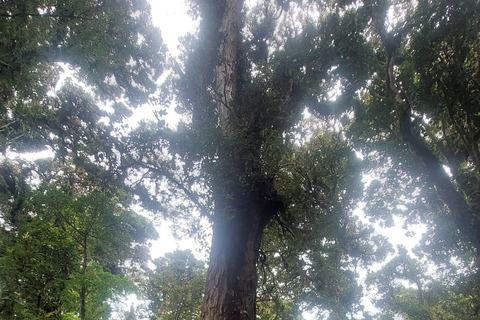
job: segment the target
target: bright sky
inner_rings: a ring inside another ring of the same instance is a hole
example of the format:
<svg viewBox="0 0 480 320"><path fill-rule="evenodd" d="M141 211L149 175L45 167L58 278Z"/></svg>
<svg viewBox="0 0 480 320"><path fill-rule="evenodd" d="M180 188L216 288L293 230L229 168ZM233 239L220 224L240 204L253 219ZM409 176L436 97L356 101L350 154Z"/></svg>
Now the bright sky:
<svg viewBox="0 0 480 320"><path fill-rule="evenodd" d="M179 52L178 47L179 43L178 38L190 32L194 32L198 24L187 16L187 9L184 0L149 0L152 12L152 17L154 25L160 28L163 40L168 47L169 55L176 56ZM200 249L198 244L192 239L183 239L179 241L175 240L172 233L172 221L157 222L157 230L159 234L159 239L151 242L151 246L150 251L152 259L158 258L169 252L179 250L192 249L197 259L205 259L205 255L199 254ZM115 317L121 314L126 310L128 310L131 304L136 306L144 301L139 300L135 295L131 295L120 304L115 306L120 309L111 316ZM148 115L152 115L152 106L146 105L135 112L132 122L137 123ZM172 122L176 122L173 115Z"/></svg>
<svg viewBox="0 0 480 320"><path fill-rule="evenodd" d="M163 40L168 48L169 55L174 56L178 55L179 37L183 36L189 32L195 32L197 25L187 14L188 9L183 0L149 0L152 11L152 17L154 25L160 28ZM171 231L172 222L168 221L163 221L157 229L160 235L160 239L156 241L152 242L151 253L153 259L163 256L166 252L171 252L178 249L182 250L189 249L193 251L197 251L196 258L205 258L200 254L198 254L198 247L193 239L183 239L180 241L175 241ZM140 115L145 113L138 110L135 112ZM152 107L145 106L147 112ZM175 122L174 116L171 121Z"/></svg>
<svg viewBox="0 0 480 320"><path fill-rule="evenodd" d="M187 15L187 7L184 0L149 0L151 5L153 21L154 24L162 30L162 37L169 50L170 54L174 55L178 55L178 38L189 32L194 32L198 24Z"/></svg>

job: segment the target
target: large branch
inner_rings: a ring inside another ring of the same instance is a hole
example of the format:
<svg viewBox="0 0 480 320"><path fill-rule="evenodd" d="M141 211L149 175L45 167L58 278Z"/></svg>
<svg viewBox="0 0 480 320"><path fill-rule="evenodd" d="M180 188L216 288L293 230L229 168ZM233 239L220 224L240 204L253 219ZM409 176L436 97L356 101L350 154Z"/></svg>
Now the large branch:
<svg viewBox="0 0 480 320"><path fill-rule="evenodd" d="M401 37L401 33L392 38L383 36L382 39L387 52L387 61L386 76L387 92L394 105L400 129L402 139L424 163L429 181L435 186L439 196L452 213L454 223L461 232L466 232L466 238L480 251L480 218L469 205L461 192L456 188L444 169L442 163L434 153L429 149L424 140L417 134L413 132L412 127L411 106L406 96L396 84L396 80L394 70L396 55L400 46L400 42L397 37Z"/></svg>
<svg viewBox="0 0 480 320"><path fill-rule="evenodd" d="M9 18L18 17L36 17L55 18L59 18L78 19L93 20L93 18L86 17L79 15L70 14L66 15L58 14L51 14L31 13L21 12L19 13L0 13L0 17L5 17Z"/></svg>

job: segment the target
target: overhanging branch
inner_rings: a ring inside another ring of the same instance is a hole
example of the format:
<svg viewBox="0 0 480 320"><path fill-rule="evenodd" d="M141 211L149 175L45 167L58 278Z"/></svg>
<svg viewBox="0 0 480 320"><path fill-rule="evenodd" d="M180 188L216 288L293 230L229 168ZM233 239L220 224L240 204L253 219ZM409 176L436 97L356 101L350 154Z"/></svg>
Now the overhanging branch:
<svg viewBox="0 0 480 320"><path fill-rule="evenodd" d="M207 218L212 219L212 217L209 213L206 207L199 202L197 195L188 188L182 182L177 180L172 174L163 168L154 165L141 162L134 159L130 157L132 162L137 166L146 169L159 175L164 177L178 188L184 192L184 193L194 204L200 211L200 215Z"/></svg>
<svg viewBox="0 0 480 320"><path fill-rule="evenodd" d="M55 18L59 18L78 19L89 20L93 20L95 19L83 16L71 14L66 15L58 14L51 14L31 13L21 12L19 13L0 13L0 17L12 18L17 17L36 17Z"/></svg>

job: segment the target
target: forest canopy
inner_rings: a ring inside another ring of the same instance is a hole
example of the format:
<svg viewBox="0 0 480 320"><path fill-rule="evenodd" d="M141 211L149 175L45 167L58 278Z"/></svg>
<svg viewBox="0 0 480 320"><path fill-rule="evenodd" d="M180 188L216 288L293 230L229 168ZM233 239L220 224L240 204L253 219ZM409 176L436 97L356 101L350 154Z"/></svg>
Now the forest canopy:
<svg viewBox="0 0 480 320"><path fill-rule="evenodd" d="M193 319L209 320L404 319L479 319L480 307L479 253L480 243L480 9L479 0L365 0L361 1L309 0L187 0L189 18L198 21L198 29L181 37L178 55L169 54L147 0L64 1L60 0L19 0L0 3L0 319ZM199 261L191 250L179 250L152 260L151 245L162 246L156 226L169 220L178 238L194 238L209 259ZM146 112L140 124L132 124L132 117ZM403 230L399 240L392 230ZM133 294L138 303L130 305ZM176 113L176 124L169 120Z"/></svg>

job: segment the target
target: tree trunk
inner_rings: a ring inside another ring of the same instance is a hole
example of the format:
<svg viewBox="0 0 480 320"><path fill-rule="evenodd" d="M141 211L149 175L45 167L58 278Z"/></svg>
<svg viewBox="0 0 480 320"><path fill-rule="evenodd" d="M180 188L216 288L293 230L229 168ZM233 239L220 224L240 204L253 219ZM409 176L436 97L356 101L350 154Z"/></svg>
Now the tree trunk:
<svg viewBox="0 0 480 320"><path fill-rule="evenodd" d="M207 275L206 289L201 318L203 320L255 320L256 308L257 271L256 266L259 250L259 246L265 225L270 221L253 210L240 212L234 217L227 217L217 220L213 227L213 237L210 255L210 264Z"/></svg>
<svg viewBox="0 0 480 320"><path fill-rule="evenodd" d="M217 35L219 41L210 41L219 45L217 52L219 58L214 67L214 95L219 126L222 130L225 140L217 148L217 160L211 172L215 210L213 218L213 235L209 268L207 274L205 293L201 316L201 320L254 320L256 316L257 262L260 243L264 228L274 215L284 210L283 203L276 193L273 182L266 179L256 158L262 142L243 144L231 138L231 133L241 128L241 121L231 122L236 95L238 71L237 64L238 54L241 37L241 16L244 0L225 0Z"/></svg>
<svg viewBox="0 0 480 320"><path fill-rule="evenodd" d="M81 274L82 274L81 284L80 299L80 319L82 320L86 320L86 293L87 289L86 286L86 282L87 260L88 256L87 247L87 236L85 235L83 241L84 239L83 248L83 257Z"/></svg>
<svg viewBox="0 0 480 320"><path fill-rule="evenodd" d="M241 11L243 7L244 0L227 0L225 3L225 11L224 11L219 32L220 40L219 54L220 60L215 68L215 97L217 106L217 110L220 127L225 130L231 113L232 103L235 97L237 72L237 60L239 44L241 39L240 31L241 25Z"/></svg>

